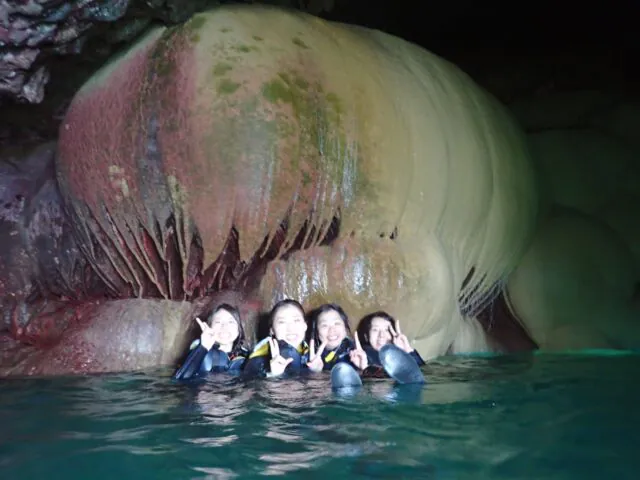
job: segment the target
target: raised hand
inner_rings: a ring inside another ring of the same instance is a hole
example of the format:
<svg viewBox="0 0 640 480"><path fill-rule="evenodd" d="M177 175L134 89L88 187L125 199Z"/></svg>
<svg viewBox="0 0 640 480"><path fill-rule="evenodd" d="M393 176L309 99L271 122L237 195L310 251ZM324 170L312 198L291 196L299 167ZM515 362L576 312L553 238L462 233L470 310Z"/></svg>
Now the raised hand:
<svg viewBox="0 0 640 480"><path fill-rule="evenodd" d="M326 346L326 341L321 344L317 352L315 352L315 341L312 339L310 342L310 356L307 365L310 370L317 373L323 371L324 364L322 359L322 355Z"/></svg>
<svg viewBox="0 0 640 480"><path fill-rule="evenodd" d="M389 328L394 344L399 348L407 353L411 353L414 349L411 345L406 335L402 334L399 321L396 318L395 323L395 330L391 325Z"/></svg>
<svg viewBox="0 0 640 480"><path fill-rule="evenodd" d="M207 350L211 349L215 342L213 329L206 323L202 321L199 317L194 318L202 330L200 341L201 345Z"/></svg>
<svg viewBox="0 0 640 480"><path fill-rule="evenodd" d="M272 358L270 362L270 370L271 376L278 376L282 374L285 370L288 365L293 361L293 358L286 359L280 355L280 352L278 342L274 337L270 337L268 341L269 343L271 355Z"/></svg>
<svg viewBox="0 0 640 480"><path fill-rule="evenodd" d="M366 353L362 348L357 332L355 332L354 338L356 347L349 352L350 360L358 369L363 370L368 367L368 359Z"/></svg>

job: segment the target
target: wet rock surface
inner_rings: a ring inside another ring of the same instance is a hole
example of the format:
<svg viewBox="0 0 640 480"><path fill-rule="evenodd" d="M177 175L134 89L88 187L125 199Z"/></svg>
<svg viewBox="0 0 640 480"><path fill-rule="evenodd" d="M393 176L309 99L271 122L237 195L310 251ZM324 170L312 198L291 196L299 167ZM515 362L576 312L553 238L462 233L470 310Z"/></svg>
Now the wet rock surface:
<svg viewBox="0 0 640 480"><path fill-rule="evenodd" d="M52 76L59 74L52 70L52 62L58 57L83 55L90 58L104 59L110 55L114 48L133 39L154 22L173 24L184 21L195 12L220 4L229 2L213 0L81 0L71 1L49 0L0 0L0 100L32 104L41 104L46 94L46 88ZM316 13L333 6L334 0L282 1L263 2L296 7Z"/></svg>
<svg viewBox="0 0 640 480"><path fill-rule="evenodd" d="M128 330L138 325L148 328L158 322L156 301L141 309L134 300L105 308L89 302L87 307L100 313L109 308L138 311L138 319L120 332L114 325L98 324L89 330L72 327L81 313L71 304L61 306L47 299L47 294L69 301L69 292L77 291L73 281L88 284L78 250L66 228L52 168L54 145L47 142L57 139L59 124L75 91L92 73L154 23L175 24L188 18L195 12L223 2L200 0L85 0L70 2L51 0L0 1L0 200L0 272L12 270L0 287L0 365L23 365L20 371L44 374L86 369L86 362L103 360L120 357L123 352L109 351L96 358L94 338L120 334L128 340ZM457 64L482 86L508 105L528 133L540 135L548 131L597 128L615 138L622 138L638 151L637 130L627 126L638 124L627 119L637 117L639 101L637 72L633 71L634 40L621 30L608 32L606 41L597 35L573 38L561 45L543 37L534 39L523 54L522 43L495 50L495 40L480 41L469 51L468 39L437 49L426 41L422 45ZM67 329L74 335L78 363L70 366L63 361L69 352L55 347L49 357L37 357L30 368L22 361L36 348L29 339L55 343ZM486 330L505 330L505 337L511 338L508 314L501 297L495 308L482 318ZM296 7L326 13L326 2L294 2ZM466 29L452 17L442 20L441 31L447 23L460 31ZM532 349L531 343L505 344L507 350ZM165 353L157 348L145 363L156 363ZM332 19L359 23L341 10ZM392 33L416 42L398 27ZM44 145L33 154L26 154L35 143ZM51 253L34 259L34 251ZM34 278L49 279L47 283L35 282ZM183 346L171 351L172 359ZM286 0L262 3L291 3ZM95 292L102 288L96 279ZM149 345L157 346L151 335ZM93 294L84 292L85 301ZM39 322L29 323L37 315ZM635 232L627 233L633 241Z"/></svg>
<svg viewBox="0 0 640 480"><path fill-rule="evenodd" d="M395 15L389 15L388 7L359 0L150 0L0 0L0 146L54 139L61 119L73 94L110 57L135 40L154 24L172 25L184 21L195 12L226 3L267 3L303 10L330 20L352 23L379 29L417 43L455 63L505 103L510 104L532 96L543 98L548 94L581 89L616 91L620 95L637 94L638 75L633 66L640 45L637 36L625 27L634 16L623 13L624 6L589 5L581 9L580 20L568 22L567 14L550 13L551 6L539 5L535 12L529 11L526 18L501 6L479 7L463 0L430 7L430 20L417 20L411 13L411 5L397 2L394 6Z"/></svg>

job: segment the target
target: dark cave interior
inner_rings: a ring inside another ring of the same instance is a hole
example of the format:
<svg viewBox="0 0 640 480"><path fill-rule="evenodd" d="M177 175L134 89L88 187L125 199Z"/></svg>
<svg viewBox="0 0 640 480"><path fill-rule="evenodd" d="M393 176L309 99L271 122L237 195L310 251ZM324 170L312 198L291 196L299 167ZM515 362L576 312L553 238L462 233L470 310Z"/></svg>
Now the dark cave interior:
<svg viewBox="0 0 640 480"><path fill-rule="evenodd" d="M74 94L105 62L136 41L153 24L171 25L186 21L195 12L230 3L272 3L315 12L320 18L378 29L417 44L455 64L515 114L526 134L534 136L559 128L565 131L588 131L592 126L591 119L597 110L629 105L636 109L640 99L640 72L637 66L640 43L634 22L633 2L610 3L600 2L571 7L549 2L530 5L474 2L465 0L420 5L405 0L393 2L368 2L364 0L336 0L323 2L296 2L289 0L258 2L218 2L202 0L97 0L67 1L28 0L12 1L0 0L0 159L13 161L23 155L22 148L57 140L62 119ZM548 123L532 114L531 104L551 105L564 95L585 94L589 97L595 93L606 98L570 121L559 120ZM630 249L640 255L640 229L628 225L628 217L615 217ZM638 166L638 124L625 124L623 129ZM486 312L481 318L487 328L512 330L513 324L487 317ZM510 310L501 296L492 313ZM515 342L513 349L531 349L535 342ZM637 310L639 277L636 270L633 302ZM628 177L627 182L640 185L640 177ZM4 311L4 327L12 323Z"/></svg>

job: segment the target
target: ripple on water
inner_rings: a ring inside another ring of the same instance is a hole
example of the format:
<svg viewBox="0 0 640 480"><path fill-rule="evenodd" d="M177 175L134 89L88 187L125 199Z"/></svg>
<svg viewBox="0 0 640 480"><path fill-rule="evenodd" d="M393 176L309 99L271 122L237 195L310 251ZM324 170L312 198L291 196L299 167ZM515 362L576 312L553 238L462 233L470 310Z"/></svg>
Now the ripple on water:
<svg viewBox="0 0 640 480"><path fill-rule="evenodd" d="M158 373L96 376L79 378L6 380L0 389L0 476L13 479L40 478L56 473L60 478L113 478L138 476L157 479L196 478L224 479L281 476L288 478L337 478L506 479L555 479L636 478L639 415L636 404L640 388L634 380L640 364L640 356L618 357L529 355L499 358L443 358L424 367L430 383L424 388L397 387L386 381L369 381L358 394L337 397L328 387L328 375L308 379L249 381L217 377L197 386L176 384Z"/></svg>

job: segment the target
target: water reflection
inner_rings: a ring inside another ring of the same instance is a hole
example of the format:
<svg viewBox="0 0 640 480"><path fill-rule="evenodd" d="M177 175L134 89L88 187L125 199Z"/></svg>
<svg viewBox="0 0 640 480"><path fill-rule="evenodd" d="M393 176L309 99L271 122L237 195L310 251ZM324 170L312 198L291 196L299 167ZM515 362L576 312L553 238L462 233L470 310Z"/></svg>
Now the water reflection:
<svg viewBox="0 0 640 480"><path fill-rule="evenodd" d="M261 398L268 404L270 408L276 408L285 407L290 410L291 414L321 405L331 398L330 378L326 372L312 376L288 379L271 379L258 382Z"/></svg>
<svg viewBox="0 0 640 480"><path fill-rule="evenodd" d="M371 394L382 401L403 404L420 404L422 401L422 393L427 386L419 384L402 385L386 380L373 380L365 384L367 392Z"/></svg>
<svg viewBox="0 0 640 480"><path fill-rule="evenodd" d="M197 390L194 395L193 404L203 416L205 421L217 426L224 427L234 425L238 418L248 412L250 403L255 394L253 388L245 388L240 384L224 390L219 389L214 383L209 383Z"/></svg>
<svg viewBox="0 0 640 480"><path fill-rule="evenodd" d="M201 477L205 480L229 480L237 478L239 475L233 472L232 470L223 468L192 467L194 471L207 474L203 477Z"/></svg>
<svg viewBox="0 0 640 480"><path fill-rule="evenodd" d="M640 428L640 416L634 403L640 392L632 380L640 367L640 357L597 359L545 356L505 359L441 359L425 367L426 387L396 386L391 381L369 380L352 397L332 393L327 374L294 379L244 381L236 378L214 376L197 384L179 384L157 374L114 375L67 379L6 381L0 385L0 475L4 478L43 478L55 472L58 477L97 479L137 476L171 480L178 478L250 478L285 475L289 478L376 478L501 479L556 478L588 480L598 478L635 478L635 446Z"/></svg>
<svg viewBox="0 0 640 480"><path fill-rule="evenodd" d="M84 377L71 381L65 391L65 401L72 403L73 408L68 411L68 415L106 419L116 417L124 421L147 416L153 416L170 413L181 401L184 392L175 385L167 382L165 378L151 377L141 374ZM141 395L142 390L145 394Z"/></svg>
<svg viewBox="0 0 640 480"><path fill-rule="evenodd" d="M263 471L263 475L280 475L298 470L312 468L314 461L318 457L313 450L309 450L309 451L297 453L289 453L267 454L261 455L259 459L268 463Z"/></svg>

